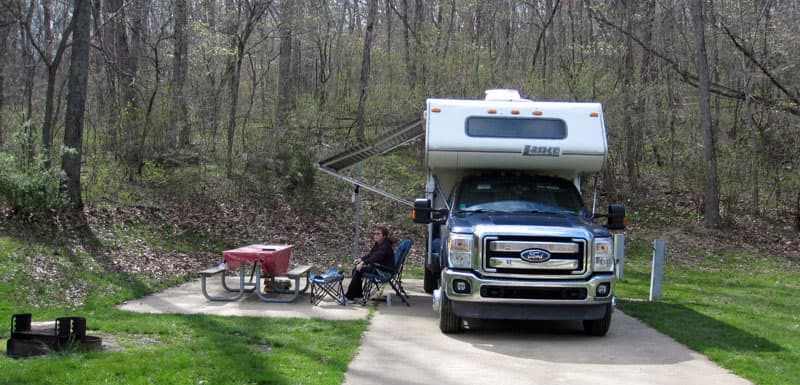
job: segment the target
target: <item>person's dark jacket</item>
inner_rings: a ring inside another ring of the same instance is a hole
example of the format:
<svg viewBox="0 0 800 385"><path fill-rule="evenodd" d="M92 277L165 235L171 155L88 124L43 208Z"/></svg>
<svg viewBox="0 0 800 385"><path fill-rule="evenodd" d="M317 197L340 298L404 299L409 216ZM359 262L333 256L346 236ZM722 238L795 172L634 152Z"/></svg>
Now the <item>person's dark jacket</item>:
<svg viewBox="0 0 800 385"><path fill-rule="evenodd" d="M391 270L394 270L394 254L391 242L389 239L384 239L382 242L374 244L369 253L362 257L361 259L365 264L374 265L380 265Z"/></svg>

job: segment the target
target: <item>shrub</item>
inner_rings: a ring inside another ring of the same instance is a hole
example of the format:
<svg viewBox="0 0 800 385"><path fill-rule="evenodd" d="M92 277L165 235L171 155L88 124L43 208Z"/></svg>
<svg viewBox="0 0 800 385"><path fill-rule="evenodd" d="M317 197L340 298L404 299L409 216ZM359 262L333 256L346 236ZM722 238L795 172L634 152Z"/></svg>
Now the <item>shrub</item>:
<svg viewBox="0 0 800 385"><path fill-rule="evenodd" d="M41 212L51 210L62 211L68 207L68 199L59 189L66 176L58 169L48 169L44 167L44 156L37 157L34 167L25 167L18 162L14 156L4 152L0 152L0 201L16 212Z"/></svg>

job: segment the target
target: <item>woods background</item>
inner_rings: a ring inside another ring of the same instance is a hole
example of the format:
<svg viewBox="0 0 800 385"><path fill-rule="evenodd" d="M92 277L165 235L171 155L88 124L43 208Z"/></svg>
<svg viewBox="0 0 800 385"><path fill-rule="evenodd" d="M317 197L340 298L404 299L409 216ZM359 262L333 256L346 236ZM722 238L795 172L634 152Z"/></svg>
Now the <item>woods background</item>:
<svg viewBox="0 0 800 385"><path fill-rule="evenodd" d="M800 1L688 0L608 1L510 0L304 0L290 1L198 0L3 0L0 9L0 199L11 213L79 209L86 204L132 204L131 186L173 186L170 195L206 190L221 182L268 199L275 194L290 195L302 205L314 200L314 160L350 140L367 137L421 117L425 97L482 98L485 88L516 88L529 98L603 102L610 139L610 160L601 178L608 201L627 201L631 208L657 203L675 215L713 227L728 226L744 218L800 228L800 176L796 170L800 161L800 41L797 36ZM411 195L421 192L420 186L404 186ZM419 159L421 143L408 154ZM80 50L88 40L88 55Z"/></svg>

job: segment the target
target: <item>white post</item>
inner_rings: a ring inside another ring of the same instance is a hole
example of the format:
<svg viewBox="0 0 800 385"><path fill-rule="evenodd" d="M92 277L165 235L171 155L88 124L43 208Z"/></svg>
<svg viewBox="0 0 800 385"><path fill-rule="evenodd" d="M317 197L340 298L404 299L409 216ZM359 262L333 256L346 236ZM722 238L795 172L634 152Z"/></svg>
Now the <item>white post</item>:
<svg viewBox="0 0 800 385"><path fill-rule="evenodd" d="M661 300L661 293L664 269L665 245L665 240L654 240L654 248L652 270L651 275L650 300L651 302L655 302Z"/></svg>
<svg viewBox="0 0 800 385"><path fill-rule="evenodd" d="M617 265L617 280L622 281L624 273L624 258L625 250L624 252L625 242L625 238L624 234L614 234L614 252L615 258Z"/></svg>

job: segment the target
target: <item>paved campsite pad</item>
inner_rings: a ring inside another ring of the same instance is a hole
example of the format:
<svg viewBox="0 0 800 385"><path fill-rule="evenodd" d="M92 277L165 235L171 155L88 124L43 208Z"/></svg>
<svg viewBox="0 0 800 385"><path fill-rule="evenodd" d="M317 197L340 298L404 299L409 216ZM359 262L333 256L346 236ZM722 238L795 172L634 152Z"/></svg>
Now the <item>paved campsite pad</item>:
<svg viewBox="0 0 800 385"><path fill-rule="evenodd" d="M304 294L299 295L295 301L290 303L266 303L260 300L255 293L246 293L239 301L209 301L202 294L199 278L153 295L125 302L118 307L123 310L145 313L208 314L224 316L279 317L314 318L333 320L344 320L365 319L368 314L368 308L356 305L341 306L328 298L318 306L312 306L310 302L310 289ZM217 277L207 280L210 295L222 295L226 294Z"/></svg>
<svg viewBox="0 0 800 385"><path fill-rule="evenodd" d="M381 303L345 376L344 385L379 384L431 384L448 385L491 384L513 385L548 384L664 384L746 385L751 383L718 366L702 355L693 351L620 311L615 312L611 328L607 336L598 338L584 335L579 322L532 322L486 321L473 324L474 329L461 334L445 335L439 332L437 315L432 310L430 296L422 292L422 281L407 280L403 283L411 297L412 307L407 307L395 299L391 308ZM129 301L119 307L125 310L150 313L210 314L232 316L321 318L339 320L366 318L369 309L356 305L341 306L328 299L316 308L310 304L308 293L302 295L293 303L263 303L252 293L235 302L214 302L206 300L201 293L199 279L145 298Z"/></svg>
<svg viewBox="0 0 800 385"><path fill-rule="evenodd" d="M591 337L584 334L580 322L534 322L486 321L473 324L475 329L460 334L444 335L439 331L437 315L431 309L431 297L421 292L421 282L405 282L413 304L411 308L395 304L391 307L379 306L354 360L350 363L344 385L380 384L387 385L435 384L443 385L500 384L504 385L557 384L664 384L745 385L751 383L718 366L706 357L693 351L620 311L615 312L610 331L606 337Z"/></svg>

